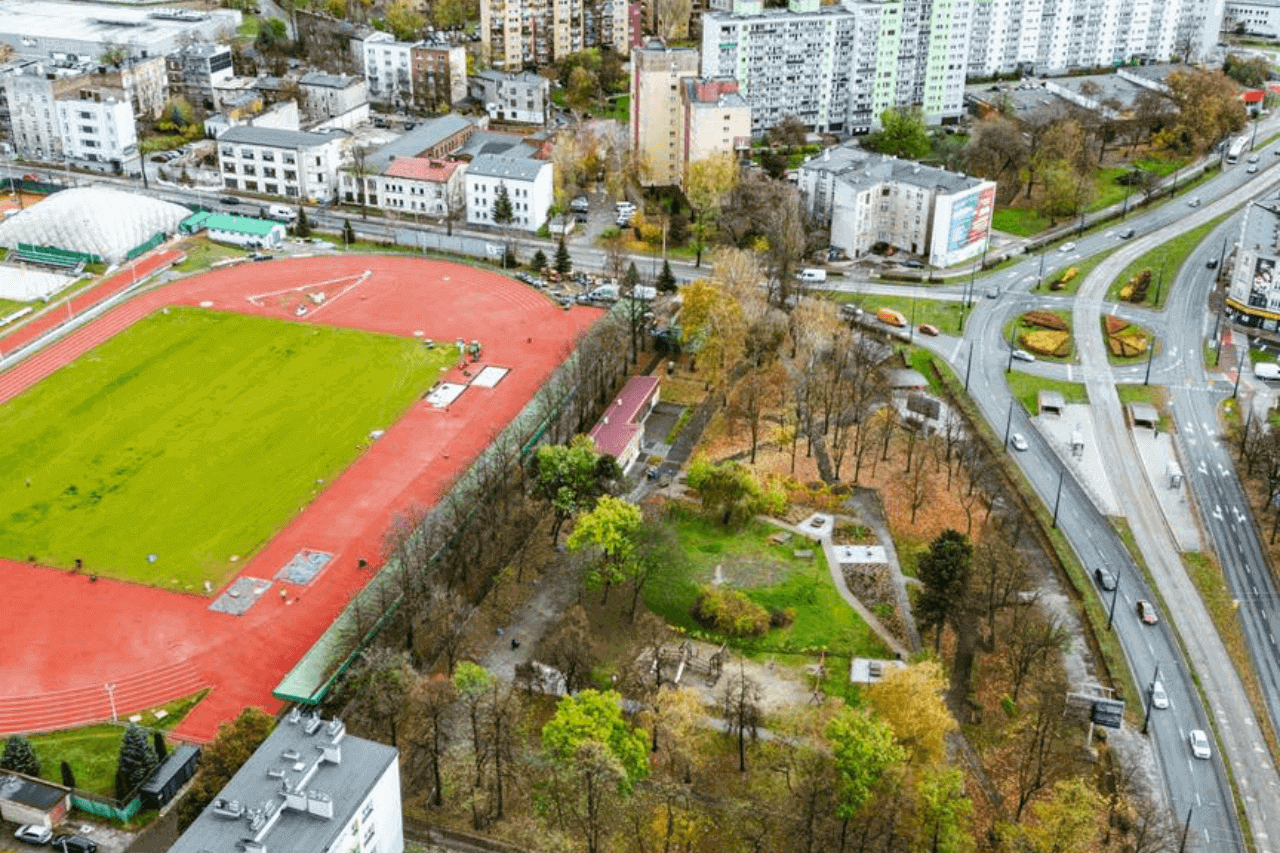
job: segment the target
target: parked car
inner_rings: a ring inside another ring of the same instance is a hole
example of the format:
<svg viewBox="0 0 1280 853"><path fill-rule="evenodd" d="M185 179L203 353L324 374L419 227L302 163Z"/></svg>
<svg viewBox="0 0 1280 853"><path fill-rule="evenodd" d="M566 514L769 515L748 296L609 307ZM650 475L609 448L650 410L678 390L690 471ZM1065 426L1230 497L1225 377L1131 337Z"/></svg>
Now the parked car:
<svg viewBox="0 0 1280 853"><path fill-rule="evenodd" d="M1010 443L1016 451L1024 452L1030 447L1025 437L1019 433L1013 433L1010 438Z"/></svg>
<svg viewBox="0 0 1280 853"><path fill-rule="evenodd" d="M1153 707L1159 709L1166 709L1170 706L1167 694L1160 681L1157 680L1152 683L1151 690L1151 699Z"/></svg>
<svg viewBox="0 0 1280 853"><path fill-rule="evenodd" d="M902 266L914 269L924 269L927 265L923 262L918 260L910 259L901 262Z"/></svg>
<svg viewBox="0 0 1280 853"><path fill-rule="evenodd" d="M1111 591L1115 589L1116 585L1116 578L1114 574L1107 569L1102 567L1097 567L1094 571L1094 576L1100 588L1105 591Z"/></svg>
<svg viewBox="0 0 1280 853"><path fill-rule="evenodd" d="M52 835L52 829L41 825L22 825L14 833L15 838L26 843L38 846L42 846L50 842Z"/></svg>
<svg viewBox="0 0 1280 853"><path fill-rule="evenodd" d="M81 835L65 835L54 838L51 842L51 847L61 853L96 853L98 846L93 840Z"/></svg>
<svg viewBox="0 0 1280 853"><path fill-rule="evenodd" d="M1198 729L1194 729L1190 731L1189 739L1192 753L1194 757L1198 759L1207 760L1211 758L1211 751L1206 733L1202 730Z"/></svg>
<svg viewBox="0 0 1280 853"><path fill-rule="evenodd" d="M1036 360L1035 356L1028 352L1022 349L1015 349L1012 353L1012 358L1019 361L1030 363Z"/></svg>
<svg viewBox="0 0 1280 853"><path fill-rule="evenodd" d="M588 212L590 208L590 200L585 196L580 196L571 200L569 207L571 211L576 213L581 212Z"/></svg>
<svg viewBox="0 0 1280 853"><path fill-rule="evenodd" d="M237 205L240 203L240 199L234 196L226 195L219 198L221 204L230 205Z"/></svg>
<svg viewBox="0 0 1280 853"><path fill-rule="evenodd" d="M1145 624L1156 624L1158 621L1158 616L1155 608L1153 604L1146 600L1138 600L1136 603L1136 609L1139 619Z"/></svg>

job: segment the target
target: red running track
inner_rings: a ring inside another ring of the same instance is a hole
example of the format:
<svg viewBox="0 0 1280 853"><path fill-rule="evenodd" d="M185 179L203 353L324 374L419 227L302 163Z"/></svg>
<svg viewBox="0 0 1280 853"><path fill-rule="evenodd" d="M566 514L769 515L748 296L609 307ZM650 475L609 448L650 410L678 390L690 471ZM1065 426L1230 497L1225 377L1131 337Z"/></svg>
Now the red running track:
<svg viewBox="0 0 1280 853"><path fill-rule="evenodd" d="M7 353L27 344L66 320L70 315L77 314L108 299L140 280L175 263L184 257L180 251L165 250L149 254L125 267L113 277L72 297L70 310L65 302L40 314L30 321L0 334L0 352Z"/></svg>
<svg viewBox="0 0 1280 853"><path fill-rule="evenodd" d="M335 558L308 587L288 586L290 601L281 601L278 582L245 614L239 617L208 611L208 599L0 559L0 622L7 636L0 662L0 733L44 730L110 717L108 682L122 716L209 686L213 691L174 732L178 737L207 742L221 724L249 705L279 710L271 691L371 576L356 566L360 558L376 561L384 532L399 512L434 503L468 464L533 396L600 312L589 308L561 309L539 293L498 274L447 263L408 257L344 256L320 259L279 260L219 271L143 294L0 376L0 400L5 401L145 315L167 304L185 304L408 336L418 333L442 341L480 339L485 349L480 363L511 368L495 389L470 388L444 411L420 401L238 573L268 580L300 549L329 551ZM346 293L297 320L288 299L249 303L248 296L337 279L329 293L357 280L366 269L372 274ZM445 380L466 382L456 367Z"/></svg>

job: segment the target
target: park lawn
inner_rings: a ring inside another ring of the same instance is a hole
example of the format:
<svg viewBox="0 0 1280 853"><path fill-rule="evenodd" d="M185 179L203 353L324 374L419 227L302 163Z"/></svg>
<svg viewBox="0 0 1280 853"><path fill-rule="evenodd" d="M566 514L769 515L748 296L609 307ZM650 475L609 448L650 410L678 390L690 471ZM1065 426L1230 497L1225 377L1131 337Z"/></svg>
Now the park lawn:
<svg viewBox="0 0 1280 853"><path fill-rule="evenodd" d="M66 761L70 766L78 788L107 796L114 796L114 780L120 746L126 729L122 724L104 723L47 733L30 735L28 739L32 744L40 764L41 778L61 784L61 762ZM204 695L203 692L166 704L167 717L157 722L149 713L141 724L144 728L168 731L178 724Z"/></svg>
<svg viewBox="0 0 1280 853"><path fill-rule="evenodd" d="M645 605L676 627L710 642L722 642L746 652L761 651L797 652L824 649L865 656L884 655L885 648L859 615L840 598L819 544L794 534L786 545L772 545L766 540L780 529L756 521L744 527L725 527L714 520L693 512L676 511L670 521L679 538L683 559L668 564L644 588ZM768 610L795 608L795 621L787 628L774 628L760 638L735 639L701 628L690 615L701 585L711 583L719 566L727 588L739 589ZM814 550L813 560L795 557L794 550Z"/></svg>
<svg viewBox="0 0 1280 853"><path fill-rule="evenodd" d="M8 403L0 431L0 555L67 568L83 558L85 571L195 593L207 579L216 587L247 558L271 538L365 450L371 431L392 425L454 357L449 349L428 350L415 340L244 315L175 307L152 314Z"/></svg>
<svg viewBox="0 0 1280 853"><path fill-rule="evenodd" d="M1121 404L1127 406L1133 403L1146 403L1155 408L1159 415L1158 431L1166 431L1172 426L1167 410L1168 392L1163 386L1135 384L1120 384L1115 386Z"/></svg>
<svg viewBox="0 0 1280 853"><path fill-rule="evenodd" d="M1049 228L1052 223L1050 219L1033 210L1024 208L1005 208L994 213L992 223L992 229L999 231L1025 237L1033 236Z"/></svg>
<svg viewBox="0 0 1280 853"><path fill-rule="evenodd" d="M1189 161L1179 158L1169 159L1148 157L1142 159L1134 160L1131 165L1136 168L1155 173L1162 177L1167 177L1187 165Z"/></svg>
<svg viewBox="0 0 1280 853"><path fill-rule="evenodd" d="M1234 213L1228 211L1201 226L1180 235L1147 252L1128 265L1115 279L1106 294L1106 301L1120 302L1120 290L1143 269L1152 269L1153 279L1142 305L1149 307L1162 308L1168 296L1169 287L1176 279L1183 264L1192 251L1224 220Z"/></svg>
<svg viewBox="0 0 1280 853"><path fill-rule="evenodd" d="M1031 415L1036 415L1038 407L1038 393L1043 390L1060 391L1066 404L1083 404L1088 403L1086 387L1082 384L1046 378L1023 372L1015 371L1006 375L1007 382L1013 395Z"/></svg>
<svg viewBox="0 0 1280 853"><path fill-rule="evenodd" d="M246 254L245 250L235 247L212 242L207 237L201 236L184 241L182 249L186 256L183 261L175 265L175 270L182 273L192 273L208 269L217 261L232 258L244 258Z"/></svg>

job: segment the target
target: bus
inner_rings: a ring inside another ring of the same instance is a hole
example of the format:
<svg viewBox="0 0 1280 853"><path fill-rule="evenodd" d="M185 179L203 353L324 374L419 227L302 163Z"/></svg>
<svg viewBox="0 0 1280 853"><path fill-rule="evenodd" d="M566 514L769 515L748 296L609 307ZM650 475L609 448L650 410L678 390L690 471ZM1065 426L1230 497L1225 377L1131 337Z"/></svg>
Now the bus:
<svg viewBox="0 0 1280 853"><path fill-rule="evenodd" d="M1243 135L1231 140L1226 157L1226 164L1231 165L1236 164L1244 153L1248 143L1247 137Z"/></svg>

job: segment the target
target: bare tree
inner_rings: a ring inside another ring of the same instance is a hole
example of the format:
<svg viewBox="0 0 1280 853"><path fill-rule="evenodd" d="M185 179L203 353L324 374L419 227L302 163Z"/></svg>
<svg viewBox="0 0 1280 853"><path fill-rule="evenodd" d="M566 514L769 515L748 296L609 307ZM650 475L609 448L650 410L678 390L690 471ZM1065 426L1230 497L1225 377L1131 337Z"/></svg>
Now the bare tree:
<svg viewBox="0 0 1280 853"><path fill-rule="evenodd" d="M728 680L721 701L722 713L729 727L730 734L737 739L740 772L746 772L745 749L748 736L754 743L758 734L758 728L762 720L761 693L758 683L745 673L745 669L741 667L739 673Z"/></svg>
<svg viewBox="0 0 1280 853"><path fill-rule="evenodd" d="M406 739L418 749L426 754L432 786L431 803L438 808L443 805L443 788L441 765L447 747L452 713L457 697L457 692L449 678L426 677L418 680L410 694L411 712L408 719Z"/></svg>
<svg viewBox="0 0 1280 853"><path fill-rule="evenodd" d="M1044 617L1035 606L1021 606L1013 609L1013 615L1003 656L1011 674L1013 685L1012 700L1017 703L1022 688L1027 678L1036 667L1046 662L1049 656L1064 649L1069 642L1070 636L1057 619Z"/></svg>

